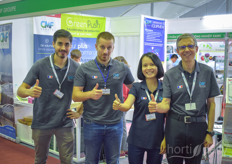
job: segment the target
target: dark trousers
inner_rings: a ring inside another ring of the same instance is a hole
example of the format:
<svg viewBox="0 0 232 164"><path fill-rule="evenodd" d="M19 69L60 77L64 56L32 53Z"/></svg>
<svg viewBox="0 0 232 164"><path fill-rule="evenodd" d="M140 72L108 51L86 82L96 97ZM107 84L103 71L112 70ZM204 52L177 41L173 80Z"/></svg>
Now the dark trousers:
<svg viewBox="0 0 232 164"><path fill-rule="evenodd" d="M168 163L171 164L182 164L185 159L185 164L200 164L201 162L202 155L203 151L204 141L206 134L207 127L208 127L206 122L204 122L184 123L184 121L178 120L171 117L173 116L168 116L166 122L165 134L166 140L166 148Z"/></svg>
<svg viewBox="0 0 232 164"><path fill-rule="evenodd" d="M143 164L144 158L144 153L147 152L147 156L146 163L149 164L161 164L163 155L159 154L160 152L160 148L148 149L143 148L130 144L128 144L128 156L129 164Z"/></svg>

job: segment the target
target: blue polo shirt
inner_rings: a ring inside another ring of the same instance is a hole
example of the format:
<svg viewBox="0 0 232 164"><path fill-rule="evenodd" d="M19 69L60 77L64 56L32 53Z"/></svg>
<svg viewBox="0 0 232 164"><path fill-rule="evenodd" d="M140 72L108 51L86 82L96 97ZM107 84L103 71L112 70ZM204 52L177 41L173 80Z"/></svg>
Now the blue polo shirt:
<svg viewBox="0 0 232 164"><path fill-rule="evenodd" d="M220 93L213 70L208 66L204 64L196 62L195 69L191 74L185 71L184 70L182 66L182 61L180 61L179 65L167 71L165 74L163 82L163 97L165 98L169 98L171 99L170 110L180 115L197 116L205 116L207 112L207 108L206 99L214 97L220 94ZM196 105L196 110L185 110L185 105L186 103L190 103L190 97L187 90L183 79L181 73L183 72L186 78L188 84L191 92L194 75L195 72L197 72L196 84L195 85L194 91L192 97L192 102L197 104Z"/></svg>
<svg viewBox="0 0 232 164"><path fill-rule="evenodd" d="M72 95L74 76L79 64L70 59L70 67L67 75L61 87L61 91L65 95L60 99L53 94L56 89L59 89L59 86L52 69L50 62L49 57L45 57L45 58L38 60L31 68L23 82L31 86L35 85L36 79L39 79L39 85L42 89L42 93L40 97L35 99L33 107L33 121L31 125L32 129L48 129L60 127L73 127L73 121L65 116L68 108L69 110L72 99ZM66 72L67 68L67 63L66 66L62 68L60 68L54 65L56 72L60 82L62 81ZM54 64L54 55L53 53L52 58Z"/></svg>
<svg viewBox="0 0 232 164"><path fill-rule="evenodd" d="M112 105L115 98L116 92L119 98L123 103L123 96L122 91L123 83L127 85L133 83L134 79L130 70L127 65L111 58L109 64L106 66L100 63L95 59L81 65L78 69L76 73L74 82L74 86L84 87L83 92L90 91L95 87L96 83L100 84L99 85L98 89L103 89L105 84L104 79L108 76L106 83L106 88L110 90L110 95L104 95L98 100L89 99L83 102L84 111L83 114L83 118L101 124L115 124L120 122L123 113L118 110L113 110ZM101 71L105 77L102 77ZM98 63L99 69L97 66Z"/></svg>
<svg viewBox="0 0 232 164"><path fill-rule="evenodd" d="M133 83L133 87L130 90L129 94L130 94L134 95L136 99L134 103L134 111L132 123L129 133L128 139L128 143L143 148L150 149L159 148L161 143L164 136L164 122L165 114L159 113L155 113L156 115L156 120L146 121L145 115L150 113L148 107L149 100L147 94L146 95L146 90L148 90L150 96L151 92L147 89L146 81L142 81L141 83ZM157 89L153 92L154 97L155 96L157 91L159 90L158 96L156 101L161 103L162 99L163 89L161 81L158 81L158 85Z"/></svg>

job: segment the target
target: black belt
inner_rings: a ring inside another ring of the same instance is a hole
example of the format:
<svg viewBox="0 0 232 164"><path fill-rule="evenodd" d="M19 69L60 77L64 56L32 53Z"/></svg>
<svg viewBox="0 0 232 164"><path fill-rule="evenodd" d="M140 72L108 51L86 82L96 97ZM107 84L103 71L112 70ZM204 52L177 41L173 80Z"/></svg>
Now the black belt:
<svg viewBox="0 0 232 164"><path fill-rule="evenodd" d="M179 121L183 121L185 123L193 123L206 122L206 120L205 116L188 116L176 114L172 112L173 113L169 113L168 116L169 117L175 119Z"/></svg>

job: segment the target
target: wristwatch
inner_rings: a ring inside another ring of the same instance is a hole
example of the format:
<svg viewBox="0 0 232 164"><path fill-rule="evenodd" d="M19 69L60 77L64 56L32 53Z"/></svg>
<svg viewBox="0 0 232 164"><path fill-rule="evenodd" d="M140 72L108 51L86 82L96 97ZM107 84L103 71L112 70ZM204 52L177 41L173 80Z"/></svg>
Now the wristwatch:
<svg viewBox="0 0 232 164"><path fill-rule="evenodd" d="M214 136L215 132L213 131L207 131L209 130L205 131L208 132L206 133L212 136Z"/></svg>

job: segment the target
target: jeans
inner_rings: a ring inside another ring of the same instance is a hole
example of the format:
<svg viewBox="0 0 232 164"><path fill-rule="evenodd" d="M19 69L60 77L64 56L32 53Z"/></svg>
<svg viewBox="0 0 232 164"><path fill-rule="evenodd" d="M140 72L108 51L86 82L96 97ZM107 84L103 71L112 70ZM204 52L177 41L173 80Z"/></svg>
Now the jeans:
<svg viewBox="0 0 232 164"><path fill-rule="evenodd" d="M143 160L145 151L147 152L147 158L146 163L149 164L161 164L163 155L159 154L160 152L160 148L151 149L147 149L135 146L136 145L128 144L128 156L129 164L143 164Z"/></svg>
<svg viewBox="0 0 232 164"><path fill-rule="evenodd" d="M50 142L52 135L55 135L56 137L57 144L59 151L59 155L61 163L62 164L72 164L73 155L74 135L74 129L72 128L56 128L52 129L45 130L37 129L32 129L32 137L34 141L35 149L35 153L36 155L35 160L35 164L46 164L46 162L49 150Z"/></svg>
<svg viewBox="0 0 232 164"><path fill-rule="evenodd" d="M104 145L104 149L106 157L106 160L107 164L117 164L119 163L120 151L123 129L123 123L121 119L120 123L107 125L94 123L89 120L85 119L84 120L84 125L83 123L84 131L84 135L85 153L86 157L85 162L85 164L98 164L99 161L101 148L102 144Z"/></svg>

